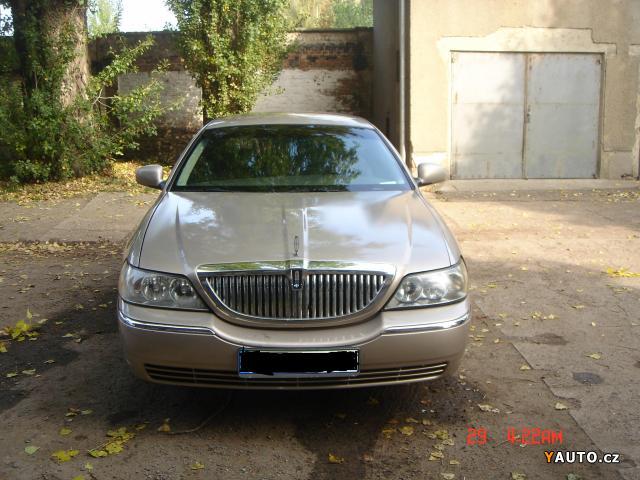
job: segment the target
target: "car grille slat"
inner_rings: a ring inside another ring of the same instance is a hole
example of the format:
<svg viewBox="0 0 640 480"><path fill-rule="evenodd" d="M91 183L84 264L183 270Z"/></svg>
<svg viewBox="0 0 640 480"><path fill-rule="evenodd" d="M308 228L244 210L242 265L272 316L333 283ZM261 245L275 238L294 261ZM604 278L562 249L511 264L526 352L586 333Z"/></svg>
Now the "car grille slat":
<svg viewBox="0 0 640 480"><path fill-rule="evenodd" d="M424 365L393 369L365 370L354 376L346 377L324 377L258 378L254 377L249 379L242 378L235 372L145 364L146 372L152 380L160 382L200 385L225 386L236 388L240 387L261 388L286 387L313 388L337 386L343 387L364 384L376 384L399 383L437 379L444 374L449 364L445 362L431 365Z"/></svg>
<svg viewBox="0 0 640 480"><path fill-rule="evenodd" d="M288 270L264 272L258 271L242 271L209 273L201 277L205 289L217 304L231 313L253 318L277 320L307 320L340 318L358 313L370 306L377 298L390 281L391 275L376 272L320 271L308 270L304 274L302 287L294 290Z"/></svg>

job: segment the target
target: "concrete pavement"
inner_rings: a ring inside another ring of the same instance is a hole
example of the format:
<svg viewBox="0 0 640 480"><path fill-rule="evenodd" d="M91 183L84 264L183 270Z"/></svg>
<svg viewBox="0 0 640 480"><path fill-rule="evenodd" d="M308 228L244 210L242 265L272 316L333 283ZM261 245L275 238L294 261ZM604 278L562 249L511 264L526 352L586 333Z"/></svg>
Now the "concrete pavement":
<svg viewBox="0 0 640 480"><path fill-rule="evenodd" d="M0 242L31 241L44 242L65 241L72 242L121 241L131 234L157 196L153 194L132 194L124 192L97 193L95 196L67 199L57 202L40 201L21 205L11 202L0 203Z"/></svg>
<svg viewBox="0 0 640 480"><path fill-rule="evenodd" d="M627 480L640 478L640 414L635 406L640 395L640 350L639 327L640 277L624 276L624 272L640 272L640 204L637 182L590 181L574 183L538 183L533 189L517 188L519 182L452 184L428 195L435 206L442 214L460 242L470 270L474 303L487 316L487 325L500 331L501 338L513 345L522 358L503 371L485 373L495 384L501 377L519 375L522 364L530 366L533 377L540 379L539 394L553 397L567 408L572 417L602 452L621 452L623 460L618 472ZM132 196L126 193L102 193L90 198L66 200L54 204L43 202L22 206L6 203L0 207L0 242L29 241L120 241L130 233L153 201L154 195ZM471 342L470 348L494 349L499 352L497 345ZM543 408L554 409L553 403Z"/></svg>
<svg viewBox="0 0 640 480"><path fill-rule="evenodd" d="M543 192L534 200L504 198L504 191L488 196L477 196L457 190L454 195L443 193L433 200L460 242L469 266L475 302L513 344L534 370L540 372L545 383L569 410L571 415L603 452L621 452L625 463L619 472L627 479L640 479L640 414L634 406L640 396L640 302L640 278L609 275L606 270L625 268L632 272L640 272L640 203L635 195L591 195L559 197L557 191Z"/></svg>

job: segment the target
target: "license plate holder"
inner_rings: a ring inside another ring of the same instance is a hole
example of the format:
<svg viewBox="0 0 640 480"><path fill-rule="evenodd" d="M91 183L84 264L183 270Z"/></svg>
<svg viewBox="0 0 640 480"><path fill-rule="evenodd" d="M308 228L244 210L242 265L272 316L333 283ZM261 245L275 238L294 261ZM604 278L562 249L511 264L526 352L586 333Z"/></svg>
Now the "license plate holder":
<svg viewBox="0 0 640 480"><path fill-rule="evenodd" d="M320 377L347 377L357 375L359 371L359 351L355 349L325 350L290 350L242 348L238 351L238 375L245 378L297 378Z"/></svg>

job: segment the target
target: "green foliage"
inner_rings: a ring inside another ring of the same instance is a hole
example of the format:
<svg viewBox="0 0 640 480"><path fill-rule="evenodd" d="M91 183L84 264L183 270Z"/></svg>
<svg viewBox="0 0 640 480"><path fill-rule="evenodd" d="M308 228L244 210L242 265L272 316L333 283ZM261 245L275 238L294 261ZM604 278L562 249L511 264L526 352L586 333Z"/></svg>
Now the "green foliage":
<svg viewBox="0 0 640 480"><path fill-rule="evenodd" d="M335 28L373 27L373 0L332 0L331 7L333 22L332 26Z"/></svg>
<svg viewBox="0 0 640 480"><path fill-rule="evenodd" d="M296 28L306 29L321 28L331 28L331 24L333 20L331 14L331 8L332 0L290 0L288 15L292 24Z"/></svg>
<svg viewBox="0 0 640 480"><path fill-rule="evenodd" d="M178 29L178 43L187 68L193 74L197 84L202 90L202 106L205 119L250 111L261 91L273 82L281 68L287 49L286 34L290 25L284 13L288 0L165 0L176 16Z"/></svg>
<svg viewBox="0 0 640 480"><path fill-rule="evenodd" d="M73 59L77 38L74 32L62 30L58 36L45 36L30 28L39 25L35 20L27 18L25 34L27 41L27 64L32 76L29 81L17 74L17 50L13 43L0 43L0 132L0 176L21 183L63 179L85 175L105 169L115 157L122 155L125 149L134 149L138 146L137 139L142 135L156 134L154 121L163 111L160 102L161 83L153 80L124 95L107 95L119 74L135 71L135 59L152 46L153 40L149 38L132 47L123 47L121 52L115 54L112 63L95 76L90 78L84 91L70 100L64 96L65 76Z"/></svg>
<svg viewBox="0 0 640 480"><path fill-rule="evenodd" d="M326 28L338 28L373 27L373 0L291 0L288 13L293 25L297 28L309 29Z"/></svg>
<svg viewBox="0 0 640 480"><path fill-rule="evenodd" d="M87 18L89 38L95 38L119 31L119 26L122 13L122 0L90 0Z"/></svg>

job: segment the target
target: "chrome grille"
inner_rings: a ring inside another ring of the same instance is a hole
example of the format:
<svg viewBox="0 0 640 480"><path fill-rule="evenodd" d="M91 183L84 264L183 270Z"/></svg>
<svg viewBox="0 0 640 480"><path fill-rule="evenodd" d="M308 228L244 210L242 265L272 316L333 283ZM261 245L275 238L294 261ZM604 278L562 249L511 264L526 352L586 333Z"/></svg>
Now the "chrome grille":
<svg viewBox="0 0 640 480"><path fill-rule="evenodd" d="M318 377L306 378L302 377L280 378L247 378L239 377L237 372L221 371L145 364L146 372L152 380L163 383L205 385L232 388L275 388L279 387L304 389L342 387L369 386L430 380L438 378L447 370L447 362L438 364L414 366L394 369L365 370L360 372L357 376L343 377Z"/></svg>
<svg viewBox="0 0 640 480"><path fill-rule="evenodd" d="M386 286L392 276L378 272L330 271L320 272L307 270L303 272L303 286L299 289L292 288L291 274L289 270L271 271L225 272L203 275L203 283L216 302L232 312L249 317L280 320L328 319L348 316L361 312L371 305Z"/></svg>

